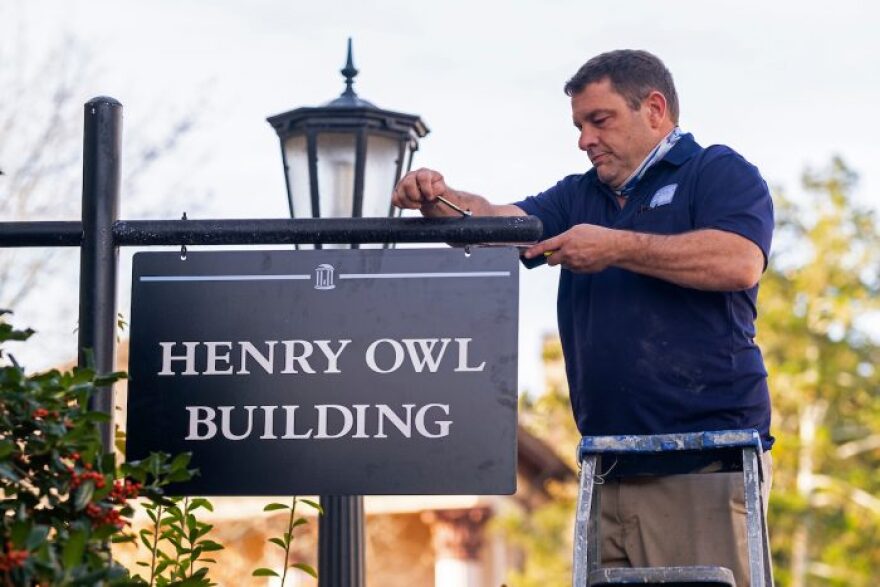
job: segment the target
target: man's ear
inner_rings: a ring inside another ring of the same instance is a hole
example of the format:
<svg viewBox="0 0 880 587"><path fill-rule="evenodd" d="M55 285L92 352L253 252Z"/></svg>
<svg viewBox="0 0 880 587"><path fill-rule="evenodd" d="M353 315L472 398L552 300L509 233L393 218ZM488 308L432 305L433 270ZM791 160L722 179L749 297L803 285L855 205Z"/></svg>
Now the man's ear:
<svg viewBox="0 0 880 587"><path fill-rule="evenodd" d="M650 124L654 128L659 128L667 117L668 110L668 106L666 98L661 92L654 90L647 97L643 102L643 107L647 109Z"/></svg>

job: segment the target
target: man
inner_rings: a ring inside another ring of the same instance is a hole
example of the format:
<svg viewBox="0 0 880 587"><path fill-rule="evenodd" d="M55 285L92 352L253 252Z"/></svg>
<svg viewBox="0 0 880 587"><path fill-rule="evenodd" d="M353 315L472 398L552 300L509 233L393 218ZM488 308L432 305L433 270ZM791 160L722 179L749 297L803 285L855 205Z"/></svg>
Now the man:
<svg viewBox="0 0 880 587"><path fill-rule="evenodd" d="M440 173L425 168L407 174L394 189L394 204L433 217L457 214L441 197L477 215L513 216L531 214L543 220L544 239L523 253L525 262L543 261L562 266L558 295L558 317L574 416L583 435L650 434L753 428L760 431L765 449L771 448L769 398L762 356L753 339L757 285L769 256L774 213L769 192L757 169L726 146L703 148L678 128L678 97L670 74L660 59L644 51L621 50L602 54L585 63L565 86L581 148L594 166L588 173L568 176L542 193L511 205L493 205L482 197L449 187ZM638 566L717 564L733 569L738 585L748 585L741 475L724 474L612 481L602 486L603 566ZM765 495L769 489L770 453L765 458Z"/></svg>

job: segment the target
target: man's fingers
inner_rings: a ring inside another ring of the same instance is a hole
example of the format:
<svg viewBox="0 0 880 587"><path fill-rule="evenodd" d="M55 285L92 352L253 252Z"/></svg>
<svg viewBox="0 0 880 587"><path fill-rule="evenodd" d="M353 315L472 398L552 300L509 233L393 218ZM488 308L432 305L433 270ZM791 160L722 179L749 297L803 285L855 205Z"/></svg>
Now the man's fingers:
<svg viewBox="0 0 880 587"><path fill-rule="evenodd" d="M418 191L422 201L433 201L436 197L437 193L435 193L435 181L438 177L442 182L442 177L439 177L439 174L426 169L422 169L416 172L415 177Z"/></svg>
<svg viewBox="0 0 880 587"><path fill-rule="evenodd" d="M406 199L402 192L402 188L399 182L395 187L392 193L392 203L395 207L402 208L406 208Z"/></svg>
<svg viewBox="0 0 880 587"><path fill-rule="evenodd" d="M419 209L424 204L435 201L437 195L442 195L447 189L442 175L430 169L423 168L408 173L400 180L394 190L392 202L397 206L402 208Z"/></svg>
<svg viewBox="0 0 880 587"><path fill-rule="evenodd" d="M407 176L406 181L401 182L401 186L408 208L421 208L422 198L415 177L411 177Z"/></svg>
<svg viewBox="0 0 880 587"><path fill-rule="evenodd" d="M563 264L564 260L564 255L562 251L556 250L545 251L544 255L546 258L548 265L553 266Z"/></svg>
<svg viewBox="0 0 880 587"><path fill-rule="evenodd" d="M557 251L562 246L562 241L559 236L540 242L526 250L523 257L529 259L543 255L551 257L553 252Z"/></svg>

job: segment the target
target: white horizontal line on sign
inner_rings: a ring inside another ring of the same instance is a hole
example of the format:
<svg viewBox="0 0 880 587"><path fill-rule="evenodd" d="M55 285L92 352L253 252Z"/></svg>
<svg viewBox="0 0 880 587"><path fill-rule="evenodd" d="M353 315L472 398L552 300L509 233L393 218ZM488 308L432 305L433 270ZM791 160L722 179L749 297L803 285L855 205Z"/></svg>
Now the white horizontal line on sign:
<svg viewBox="0 0 880 587"><path fill-rule="evenodd" d="M366 274L340 274L339 279L386 279L409 278L448 278L471 277L509 277L511 272L505 271L487 271L483 272L453 272L431 273L388 273Z"/></svg>
<svg viewBox="0 0 880 587"><path fill-rule="evenodd" d="M262 281L285 280L310 280L313 276L306 274L292 274L290 275L190 275L168 276L142 276L138 279L142 282L198 282L221 281ZM340 274L338 279L406 279L429 278L458 278L481 277L510 277L510 271L486 271L484 272L447 272L425 273L387 273L365 274Z"/></svg>
<svg viewBox="0 0 880 587"><path fill-rule="evenodd" d="M141 276L139 281L146 282L178 282L191 281L195 282L216 281L257 281L280 280L307 280L311 279L311 275L305 274L294 274L290 275L192 275L170 276Z"/></svg>

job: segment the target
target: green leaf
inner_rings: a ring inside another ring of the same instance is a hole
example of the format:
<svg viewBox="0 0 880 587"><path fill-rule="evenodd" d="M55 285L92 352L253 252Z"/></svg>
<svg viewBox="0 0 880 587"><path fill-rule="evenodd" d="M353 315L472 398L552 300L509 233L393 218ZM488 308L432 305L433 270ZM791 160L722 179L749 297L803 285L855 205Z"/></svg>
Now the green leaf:
<svg viewBox="0 0 880 587"><path fill-rule="evenodd" d="M166 497L160 494L155 494L150 496L150 499L154 501L155 503L164 507L172 507L174 504Z"/></svg>
<svg viewBox="0 0 880 587"><path fill-rule="evenodd" d="M263 508L263 511L272 511L279 510L290 509L290 506L280 503L274 502L267 505Z"/></svg>
<svg viewBox="0 0 880 587"><path fill-rule="evenodd" d="M199 522L199 529L197 533L198 537L200 538L206 535L212 531L214 527L213 525L201 522Z"/></svg>
<svg viewBox="0 0 880 587"><path fill-rule="evenodd" d="M292 527L295 528L301 525L307 524L308 520L304 518L299 518L293 523Z"/></svg>
<svg viewBox="0 0 880 587"><path fill-rule="evenodd" d="M92 587L95 585L100 583L99 580L105 577L110 569L100 568L98 570L79 576L70 583L71 587L81 586L86 587Z"/></svg>
<svg viewBox="0 0 880 587"><path fill-rule="evenodd" d="M114 445L117 451L122 454L125 454L126 450L126 433L122 430L117 425L115 431Z"/></svg>
<svg viewBox="0 0 880 587"><path fill-rule="evenodd" d="M94 494L95 485L93 481L89 480L79 486L76 490L73 503L75 511L80 511L84 509L87 504L91 501Z"/></svg>
<svg viewBox="0 0 880 587"><path fill-rule="evenodd" d="M309 565L305 563L293 563L290 567L299 569L305 572L315 578L317 578L317 573L314 568Z"/></svg>
<svg viewBox="0 0 880 587"><path fill-rule="evenodd" d="M12 325L2 321L0 324L0 342L9 340L18 341L23 341L30 337L34 332L33 330L29 329L22 331L14 329ZM0 312L0 316L7 314L12 314L12 312L3 308Z"/></svg>
<svg viewBox="0 0 880 587"><path fill-rule="evenodd" d="M202 498L196 498L192 500L192 509L194 510L201 507L209 511L213 512L214 510L212 503L208 499Z"/></svg>
<svg viewBox="0 0 880 587"><path fill-rule="evenodd" d="M116 468L116 455L112 452L102 455L101 462L101 468L102 472L110 474L114 472Z"/></svg>
<svg viewBox="0 0 880 587"><path fill-rule="evenodd" d="M37 525L30 530L25 543L25 549L30 551L35 550L46 541L50 530L49 526Z"/></svg>
<svg viewBox="0 0 880 587"><path fill-rule="evenodd" d="M97 376L93 379L93 383L96 387L100 387L109 385L119 380L123 379L127 379L127 373L123 371L119 371L106 374L102 374Z"/></svg>
<svg viewBox="0 0 880 587"><path fill-rule="evenodd" d="M324 514L324 510L320 504L312 500L306 499L299 500L308 505L316 510L322 515Z"/></svg>
<svg viewBox="0 0 880 587"><path fill-rule="evenodd" d="M280 577L276 571L266 568L259 568L253 571L252 576L257 577Z"/></svg>
<svg viewBox="0 0 880 587"><path fill-rule="evenodd" d="M182 580L178 583L175 583L175 587L205 587L211 584L207 579L199 575L199 571L196 576Z"/></svg>
<svg viewBox="0 0 880 587"><path fill-rule="evenodd" d="M15 450L15 446L12 441L8 440L0 441L0 459L4 459L9 455Z"/></svg>
<svg viewBox="0 0 880 587"><path fill-rule="evenodd" d="M10 537L13 544L16 548L22 548L26 543L28 537L31 531L32 521L33 520L27 519L17 521L11 526Z"/></svg>
<svg viewBox="0 0 880 587"><path fill-rule="evenodd" d="M101 541L105 540L109 538L120 531L115 526L111 525L104 525L100 527L95 529L92 534L92 539Z"/></svg>
<svg viewBox="0 0 880 587"><path fill-rule="evenodd" d="M282 550L287 550L287 546L284 541L280 538L276 537L271 537L268 541L279 546Z"/></svg>
<svg viewBox="0 0 880 587"><path fill-rule="evenodd" d="M105 423L110 421L110 416L102 412L86 412L79 416L80 421L84 421L94 423Z"/></svg>
<svg viewBox="0 0 880 587"><path fill-rule="evenodd" d="M8 479L13 482L17 482L21 480L21 476L10 466L4 463L0 463L0 476Z"/></svg>
<svg viewBox="0 0 880 587"><path fill-rule="evenodd" d="M166 478L167 481L173 483L181 482L190 480L193 477L189 470L185 469L180 469L172 472L167 475Z"/></svg>
<svg viewBox="0 0 880 587"><path fill-rule="evenodd" d="M79 565L82 560L85 550L87 539L87 534L85 530L80 529L71 532L63 548L62 555L62 563L67 570Z"/></svg>
<svg viewBox="0 0 880 587"><path fill-rule="evenodd" d="M205 540L199 543L200 548L205 552L210 552L214 551L223 550L225 547L221 544L211 540Z"/></svg>
<svg viewBox="0 0 880 587"><path fill-rule="evenodd" d="M184 469L188 466L192 456L192 454L188 452L184 452L186 453L181 453L174 457L170 464L170 468L172 472Z"/></svg>

